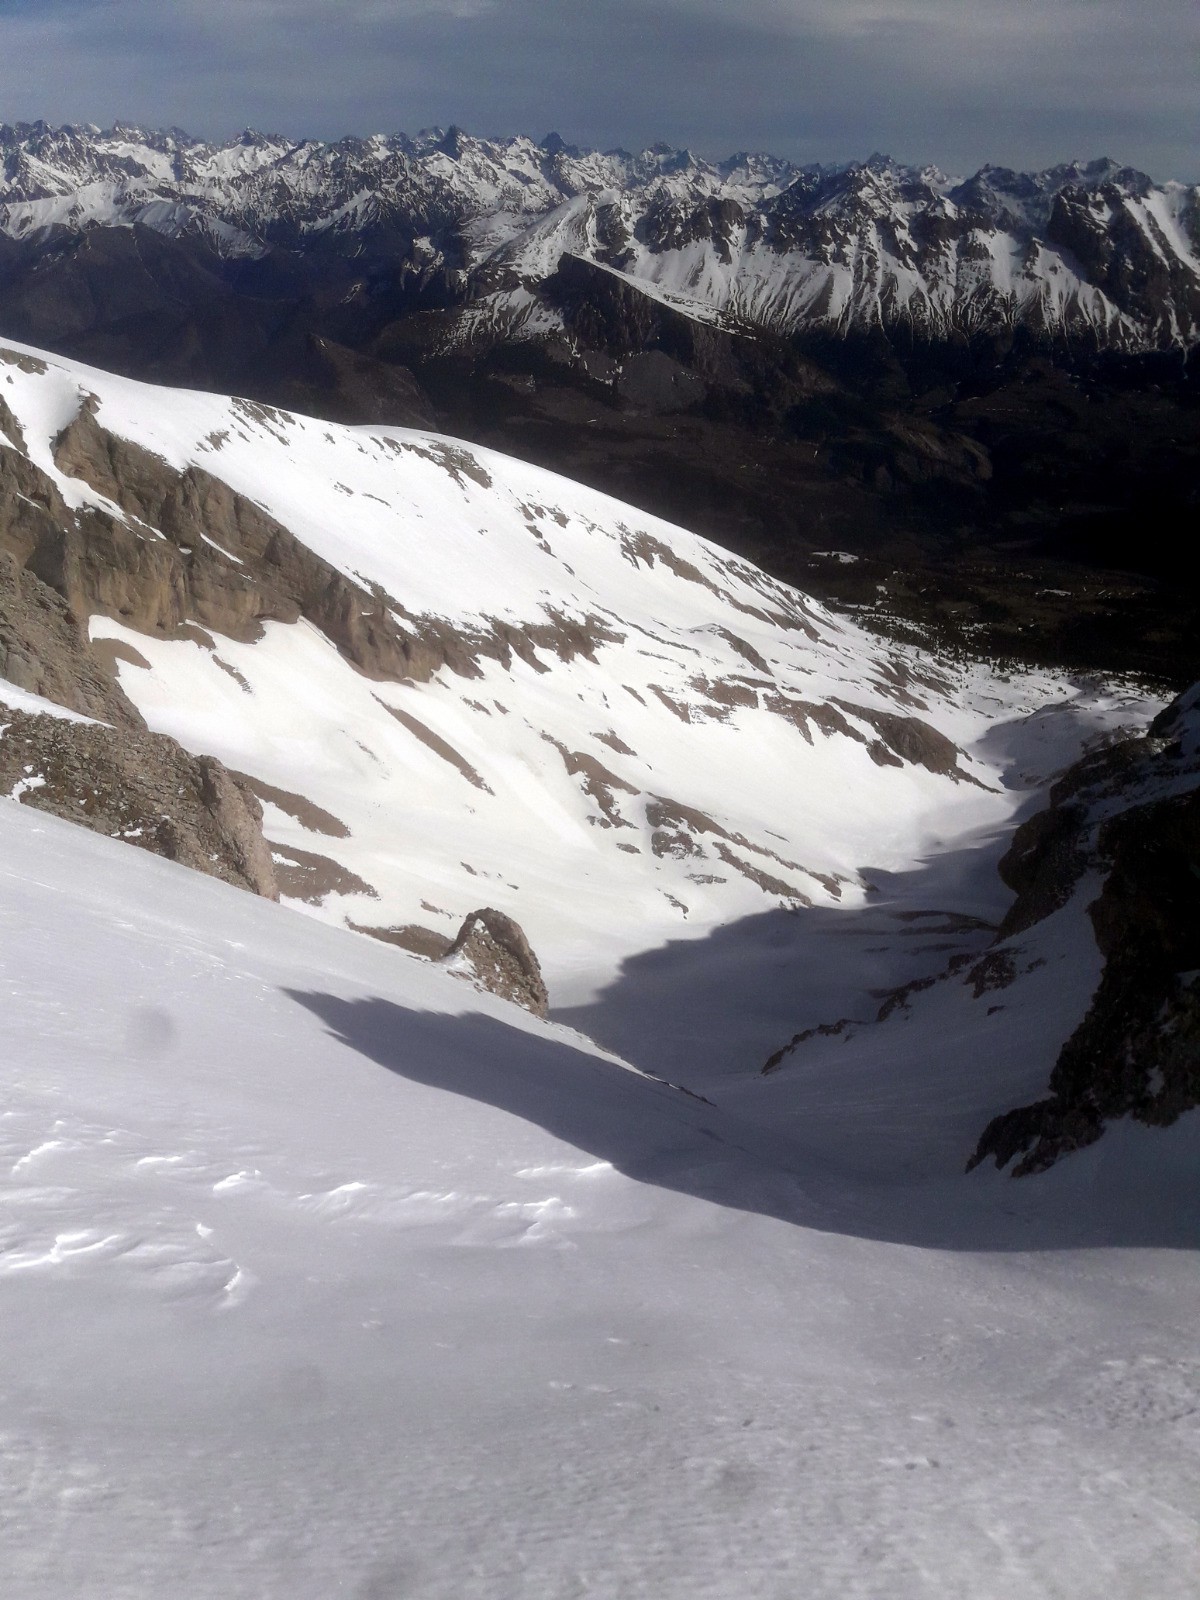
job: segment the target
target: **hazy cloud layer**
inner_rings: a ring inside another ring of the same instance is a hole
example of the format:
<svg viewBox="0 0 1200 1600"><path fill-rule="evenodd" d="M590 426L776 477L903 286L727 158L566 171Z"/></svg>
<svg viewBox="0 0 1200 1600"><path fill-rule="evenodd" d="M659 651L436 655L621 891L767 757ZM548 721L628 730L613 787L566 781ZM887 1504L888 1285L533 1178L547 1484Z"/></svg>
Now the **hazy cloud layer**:
<svg viewBox="0 0 1200 1600"><path fill-rule="evenodd" d="M1106 153L1163 177L1200 178L1195 60L1199 40L1195 0L954 0L475 0L0 0L0 118L110 122L117 117L221 136L250 125L295 136L326 137L456 122L479 133L558 131L581 144L640 146L661 138L714 156L757 147L800 159L841 160L879 150L961 171L988 161L1023 166Z"/></svg>

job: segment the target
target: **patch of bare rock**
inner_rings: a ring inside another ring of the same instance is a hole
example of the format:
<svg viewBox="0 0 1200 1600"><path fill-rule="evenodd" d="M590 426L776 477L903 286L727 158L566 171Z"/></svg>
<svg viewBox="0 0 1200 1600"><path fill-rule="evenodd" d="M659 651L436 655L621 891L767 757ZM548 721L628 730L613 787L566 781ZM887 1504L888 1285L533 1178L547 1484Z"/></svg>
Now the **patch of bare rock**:
<svg viewBox="0 0 1200 1600"><path fill-rule="evenodd" d="M214 757L190 755L171 738L141 730L70 721L56 716L0 710L0 794L90 828L271 899L279 893L270 852L262 836L260 801Z"/></svg>

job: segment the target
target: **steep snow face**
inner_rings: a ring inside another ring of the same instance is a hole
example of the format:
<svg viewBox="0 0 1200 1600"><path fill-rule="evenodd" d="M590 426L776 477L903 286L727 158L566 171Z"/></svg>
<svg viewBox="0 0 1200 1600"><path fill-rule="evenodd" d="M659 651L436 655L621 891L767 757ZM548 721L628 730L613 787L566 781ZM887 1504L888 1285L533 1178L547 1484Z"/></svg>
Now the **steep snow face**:
<svg viewBox="0 0 1200 1600"><path fill-rule="evenodd" d="M620 1595L670 1600L1056 1597L1182 1600L1194 1594L1200 1381L1194 1336L1200 1301L1194 1244L1196 1128L1122 1129L1034 1183L870 1169L890 1125L954 1123L963 1094L987 1094L988 1072L946 1083L944 1018L897 1028L883 1103L839 1059L807 1095L803 1127L778 1117L769 1137L720 1108L641 1077L588 1043L371 942L0 800L0 1286L4 1300L5 1379L0 1398L1 1547L7 1599L327 1600L332 1594L442 1600ZM858 1161L850 1179L813 1154L814 1127Z"/></svg>
<svg viewBox="0 0 1200 1600"><path fill-rule="evenodd" d="M544 964L553 1003L581 1002L632 953L778 906L862 904L876 871L898 871L941 841L1009 818L1021 798L1005 787L995 730L1053 704L1069 708L1070 750L1099 730L1144 721L1147 702L1034 674L1010 678L936 662L878 639L685 531L522 463L425 433L332 425L210 395L158 389L15 349L0 364L0 386L28 459L62 495L76 553L62 564L75 611L91 610L90 636L149 725L249 776L258 788L282 893L329 919L382 930L422 948L453 935L466 911L487 903L517 918ZM110 562L90 585L78 575L114 528L125 538L118 591ZM193 502L209 508L210 520L179 520Z"/></svg>
<svg viewBox="0 0 1200 1600"><path fill-rule="evenodd" d="M741 154L715 165L663 146L635 155L578 150L557 139L487 141L453 129L337 142L291 142L252 133L219 147L173 133L18 124L1 128L0 229L17 239L38 241L62 229L141 224L168 234L200 233L221 255L256 256L272 246L381 250L412 271L442 270L472 305L469 325L537 335L554 317L520 316L525 301L567 252L610 266L697 316L784 330L902 324L932 336L1026 325L1051 335L1088 336L1106 345L1135 349L1188 345L1200 330L1200 192L1195 185L1154 184L1145 175L1103 159L1021 174L988 166L966 180L877 157L843 167L795 166L767 156Z"/></svg>

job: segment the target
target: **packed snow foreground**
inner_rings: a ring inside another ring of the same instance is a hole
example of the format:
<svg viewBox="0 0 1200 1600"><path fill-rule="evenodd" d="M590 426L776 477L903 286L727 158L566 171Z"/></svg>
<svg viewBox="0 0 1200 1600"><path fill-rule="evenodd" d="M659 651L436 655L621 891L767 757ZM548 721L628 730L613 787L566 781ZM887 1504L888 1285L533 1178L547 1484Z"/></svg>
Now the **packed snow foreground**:
<svg viewBox="0 0 1200 1600"><path fill-rule="evenodd" d="M1100 972L1080 893L1029 934L1011 983L919 986L957 956L982 961L1008 900L994 861L1048 779L1095 737L1145 723L1154 705L1130 692L953 668L882 643L698 540L531 468L429 436L336 428L199 395L169 395L17 350L0 378L27 501L71 522L61 580L146 723L259 785L283 905L37 810L39 771L23 775L0 810L3 1380L0 1397L6 1596L37 1597L651 1597L1185 1596L1194 1585L1200 1470L1195 1112L1165 1131L1128 1123L1029 1181L962 1167L988 1118L1037 1093ZM442 932L482 902L517 916L544 965L555 1020L543 1021L346 924ZM263 575L254 506L285 568L284 532L365 598L369 638L320 591L292 614ZM215 554L185 544L180 506L215 492L196 464L240 497ZM87 574L87 539L131 540L121 592ZM63 714L29 684L3 689L0 721ZM816 1049L763 1064L808 1027ZM240 638L214 626L241 606Z"/></svg>

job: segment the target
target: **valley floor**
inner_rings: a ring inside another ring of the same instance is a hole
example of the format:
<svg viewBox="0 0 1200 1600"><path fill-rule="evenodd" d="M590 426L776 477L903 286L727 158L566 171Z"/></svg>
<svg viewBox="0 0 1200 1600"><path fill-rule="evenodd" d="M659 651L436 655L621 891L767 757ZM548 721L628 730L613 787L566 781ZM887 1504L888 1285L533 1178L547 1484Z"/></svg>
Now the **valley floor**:
<svg viewBox="0 0 1200 1600"><path fill-rule="evenodd" d="M1200 1556L1200 1379L1196 1113L1165 1133L1125 1125L1036 1180L961 1170L987 1104L1038 1074L1075 997L1050 942L1029 981L1037 1030L996 1010L990 1060L963 1058L968 1001L945 985L896 1021L821 1040L813 1062L735 1076L717 1015L760 1016L754 1063L799 1027L858 1013L866 989L906 980L918 945L965 949L996 908L991 872L1001 839L967 838L911 874L881 879L870 911L773 914L638 958L569 1017L658 1077L686 1082L709 1102L648 1078L561 1023L544 1025L428 964L17 805L0 805L0 1171L0 1282L5 1358L0 1384L0 1546L10 1600L267 1600L630 1597L664 1600L1189 1596Z"/></svg>

